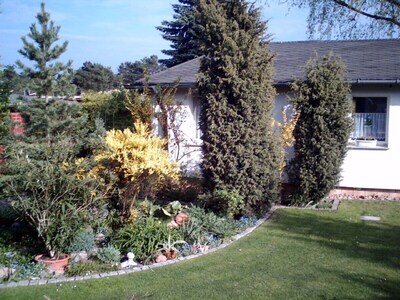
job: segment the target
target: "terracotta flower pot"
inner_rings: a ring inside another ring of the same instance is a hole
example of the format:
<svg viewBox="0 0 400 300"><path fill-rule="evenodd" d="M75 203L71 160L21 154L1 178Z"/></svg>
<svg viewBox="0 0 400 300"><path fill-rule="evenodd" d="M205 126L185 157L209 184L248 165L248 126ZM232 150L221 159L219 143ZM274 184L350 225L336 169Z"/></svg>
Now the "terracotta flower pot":
<svg viewBox="0 0 400 300"><path fill-rule="evenodd" d="M169 250L171 251L163 251L163 255L167 257L168 260L175 259L177 255L177 252L173 250Z"/></svg>
<svg viewBox="0 0 400 300"><path fill-rule="evenodd" d="M47 266L49 269L53 271L57 271L66 267L70 258L70 256L66 254L63 254L59 259L53 258L51 258L45 255L39 255L34 258L35 261L39 263L41 263Z"/></svg>

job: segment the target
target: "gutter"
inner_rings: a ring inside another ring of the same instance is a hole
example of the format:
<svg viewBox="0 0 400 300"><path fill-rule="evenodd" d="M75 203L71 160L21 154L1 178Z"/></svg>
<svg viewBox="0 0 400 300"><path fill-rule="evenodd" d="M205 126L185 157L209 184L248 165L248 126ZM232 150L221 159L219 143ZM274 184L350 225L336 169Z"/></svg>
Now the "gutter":
<svg viewBox="0 0 400 300"><path fill-rule="evenodd" d="M355 80L351 80L350 83L355 84L400 84L400 78L396 78L398 79L384 80L365 80L359 79Z"/></svg>

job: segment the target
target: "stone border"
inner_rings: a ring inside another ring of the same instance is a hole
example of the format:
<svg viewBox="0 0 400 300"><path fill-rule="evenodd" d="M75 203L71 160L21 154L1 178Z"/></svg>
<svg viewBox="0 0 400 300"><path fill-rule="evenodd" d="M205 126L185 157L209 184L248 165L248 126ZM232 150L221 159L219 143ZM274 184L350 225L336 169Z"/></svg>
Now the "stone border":
<svg viewBox="0 0 400 300"><path fill-rule="evenodd" d="M183 257L179 257L173 260L169 260L165 262L150 264L152 265L147 265L130 269L123 269L116 271L80 276L66 277L66 276L55 278L47 279L25 280L17 282L0 283L0 289L4 288L26 286L34 286L55 283L59 283L79 281L90 279L96 279L128 274L148 270L150 270L168 265L178 263L182 261L190 260L210 253L215 252L226 247L231 244L235 241L240 239L246 236L252 232L261 225L267 220L270 219L273 213L278 207L274 206L264 217L258 220L254 226L248 228L242 232L233 236L227 241L223 243L219 246L208 250L203 253L199 253Z"/></svg>
<svg viewBox="0 0 400 300"><path fill-rule="evenodd" d="M287 209L300 209L309 210L320 211L324 211L333 212L338 210L339 205L341 201L339 198L335 198L334 200L331 208L314 208L310 206L308 207L287 206L281 205L275 205L273 206L273 210L278 208Z"/></svg>

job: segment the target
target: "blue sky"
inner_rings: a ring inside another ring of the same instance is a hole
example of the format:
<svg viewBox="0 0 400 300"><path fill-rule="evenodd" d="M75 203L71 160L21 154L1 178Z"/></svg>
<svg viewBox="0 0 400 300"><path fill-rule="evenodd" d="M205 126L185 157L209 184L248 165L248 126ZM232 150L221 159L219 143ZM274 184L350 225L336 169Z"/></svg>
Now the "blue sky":
<svg viewBox="0 0 400 300"><path fill-rule="evenodd" d="M172 20L173 11L171 5L179 0L45 0L46 8L55 24L61 26L60 35L60 41L69 40L68 50L61 56L60 61L73 60L74 69L80 68L85 61L95 62L111 68L115 71L122 62L134 61L153 54L164 57L160 50L169 48L169 43L161 38L161 34L155 27L161 24L162 20ZM40 0L0 0L0 64L5 65L12 64L19 58L26 64L28 62L17 52L22 46L21 37L29 34L29 26L37 21L35 17L40 8ZM264 19L269 21L269 31L272 35L273 41L290 41L306 39L306 19L307 11L293 8L289 11L286 4L278 4L279 0L271 0L269 6L264 5L263 12Z"/></svg>

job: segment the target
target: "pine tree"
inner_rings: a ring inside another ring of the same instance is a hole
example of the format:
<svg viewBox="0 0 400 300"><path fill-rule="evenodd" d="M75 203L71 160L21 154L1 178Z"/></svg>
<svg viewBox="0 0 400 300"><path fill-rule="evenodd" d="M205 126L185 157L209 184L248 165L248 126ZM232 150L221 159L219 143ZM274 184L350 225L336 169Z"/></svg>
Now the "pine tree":
<svg viewBox="0 0 400 300"><path fill-rule="evenodd" d="M8 135L9 131L9 127L7 125L7 121L9 117L10 109L10 105L9 96L11 93L9 82L5 80L3 71L0 71L0 154L2 151L2 145L1 145L4 141L4 140Z"/></svg>
<svg viewBox="0 0 400 300"><path fill-rule="evenodd" d="M292 85L295 95L293 100L295 108L300 115L294 131L295 143L294 149L295 153L291 163L291 170L290 175L291 181L297 189L297 197L293 197L293 201L304 203L311 201L317 202L327 195L332 188L337 184L340 174L340 170L346 151L347 143L351 131L350 108L350 101L348 97L351 88L345 79L345 67L338 58L329 55L322 58L314 57L308 63L306 69L306 78L304 82L298 82Z"/></svg>
<svg viewBox="0 0 400 300"><path fill-rule="evenodd" d="M198 22L195 16L195 8L197 7L199 0L179 0L179 4L173 4L172 6L175 13L173 16L174 20L172 21L163 21L161 26L155 27L162 32L162 37L166 40L171 42L171 49L167 50L162 50L162 52L172 58L159 60L161 63L169 67L179 64L200 56L201 54L199 47L199 41L197 31Z"/></svg>
<svg viewBox="0 0 400 300"><path fill-rule="evenodd" d="M260 19L260 10L242 0L222 1L212 0L200 0L198 15L201 22L202 49L206 55L201 62L199 78L199 93L202 105L201 120L201 127L203 134L203 160L202 167L206 188L212 191L219 189L234 190L244 197L246 207L248 211L259 212L265 209L277 196L279 180L278 144L272 128L272 111L275 94L275 90L272 85L273 67L266 34L266 23Z"/></svg>
<svg viewBox="0 0 400 300"><path fill-rule="evenodd" d="M108 91L118 87L117 79L110 67L106 67L98 63L94 63L86 61L80 69L76 71L73 79L73 83L82 91L90 91L88 90L99 92L104 91Z"/></svg>
<svg viewBox="0 0 400 300"><path fill-rule="evenodd" d="M75 91L74 86L71 84L73 72L71 66L73 61L69 61L65 64L53 61L59 58L67 49L68 42L66 41L60 45L52 45L59 40L58 34L60 30L60 26L55 26L53 21L50 20L50 14L45 9L45 4L41 2L41 10L36 16L40 30L34 23L30 27L30 32L26 37L22 37L23 48L19 50L19 53L31 61L35 62L34 69L25 65L20 61L17 61L17 65L23 70L24 75L28 77L31 81L30 83L33 90L40 96L46 96L46 100L49 96L58 95L72 95ZM34 41L29 43L27 37Z"/></svg>

